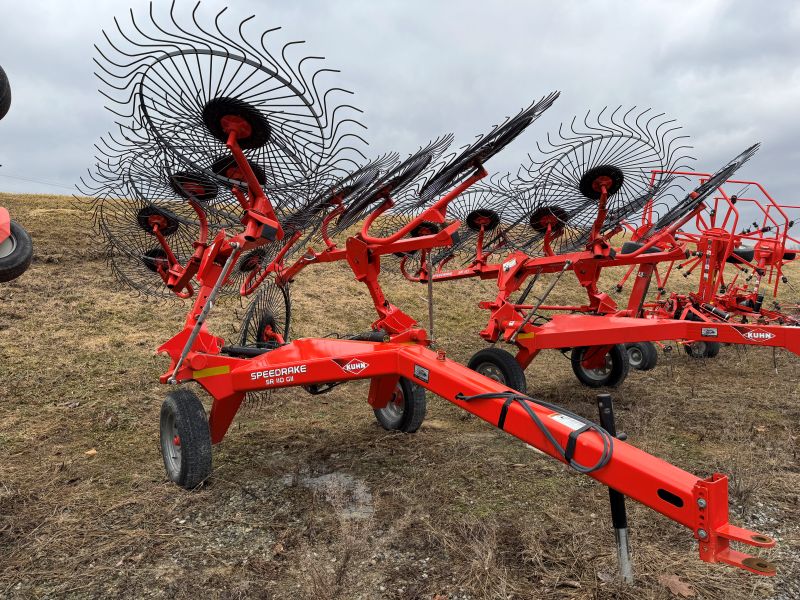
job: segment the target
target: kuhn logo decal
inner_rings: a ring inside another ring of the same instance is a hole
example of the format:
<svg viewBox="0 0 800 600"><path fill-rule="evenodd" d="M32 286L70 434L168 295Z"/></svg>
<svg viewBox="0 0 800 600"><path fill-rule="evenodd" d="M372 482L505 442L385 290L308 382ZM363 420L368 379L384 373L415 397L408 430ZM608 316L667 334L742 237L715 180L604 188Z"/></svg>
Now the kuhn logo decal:
<svg viewBox="0 0 800 600"><path fill-rule="evenodd" d="M346 372L356 375L362 372L369 367L369 364L361 360L355 358L345 363L339 360L334 361Z"/></svg>
<svg viewBox="0 0 800 600"><path fill-rule="evenodd" d="M761 330L756 329L754 330L749 330L744 332L740 332L744 338L750 341L757 342L764 342L772 339L776 337L773 333Z"/></svg>

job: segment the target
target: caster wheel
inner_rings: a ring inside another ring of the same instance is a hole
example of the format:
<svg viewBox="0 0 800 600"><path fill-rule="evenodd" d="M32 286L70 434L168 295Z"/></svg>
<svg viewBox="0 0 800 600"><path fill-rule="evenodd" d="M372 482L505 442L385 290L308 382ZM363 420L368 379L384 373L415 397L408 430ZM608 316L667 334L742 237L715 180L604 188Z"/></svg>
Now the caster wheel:
<svg viewBox="0 0 800 600"><path fill-rule="evenodd" d="M633 342L625 345L627 350L630 367L636 370L645 371L653 369L657 365L658 359L658 353L655 345L651 342Z"/></svg>
<svg viewBox="0 0 800 600"><path fill-rule="evenodd" d="M612 347L605 357L605 364L601 367L588 368L584 363L585 359L592 357L591 352L597 352L596 347L581 347L573 349L571 356L572 368L579 381L584 385L591 388L608 387L618 387L625 380L630 368L627 350L623 344L619 344Z"/></svg>
<svg viewBox="0 0 800 600"><path fill-rule="evenodd" d="M375 417L383 428L387 430L401 431L407 433L413 433L417 431L425 418L426 410L426 398L425 389L413 383L407 379L400 377L391 399L385 407L374 409Z"/></svg>
<svg viewBox="0 0 800 600"><path fill-rule="evenodd" d="M471 369L504 385L523 394L527 394L527 384L524 371L512 354L500 348L490 347L479 351L470 358L467 366Z"/></svg>

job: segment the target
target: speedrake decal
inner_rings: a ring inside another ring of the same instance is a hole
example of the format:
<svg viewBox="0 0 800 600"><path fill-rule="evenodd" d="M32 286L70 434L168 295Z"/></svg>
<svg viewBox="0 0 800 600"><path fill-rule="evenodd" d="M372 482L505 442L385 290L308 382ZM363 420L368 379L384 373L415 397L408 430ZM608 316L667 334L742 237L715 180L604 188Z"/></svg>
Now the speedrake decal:
<svg viewBox="0 0 800 600"><path fill-rule="evenodd" d="M251 372L250 376L252 380L256 381L260 379L264 380L265 387L270 387L276 385L287 384L292 383L295 379L295 375L300 374L305 374L307 371L307 365L303 364L293 366L277 368Z"/></svg>

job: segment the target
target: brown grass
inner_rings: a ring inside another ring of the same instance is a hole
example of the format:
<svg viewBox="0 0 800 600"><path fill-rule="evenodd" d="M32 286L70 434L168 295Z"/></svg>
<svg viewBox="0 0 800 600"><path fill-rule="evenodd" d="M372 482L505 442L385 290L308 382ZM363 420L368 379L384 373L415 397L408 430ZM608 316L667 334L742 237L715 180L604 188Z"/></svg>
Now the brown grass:
<svg viewBox="0 0 800 600"><path fill-rule="evenodd" d="M633 374L615 395L619 424L632 443L701 476L718 470L732 474L732 513L737 522L779 538L779 548L767 554L779 564L779 576L770 580L698 561L690 533L640 505L629 505L637 583L624 588L614 579L615 557L605 489L440 400L429 398L429 417L417 435L391 435L378 428L367 407L365 383L351 384L314 398L297 389L277 392L259 409L241 413L225 441L215 449L213 481L192 494L166 482L158 448L158 412L165 390L156 381L165 363L152 350L176 330L186 306L178 302L144 302L114 284L81 216L66 198L2 195L0 200L33 234L36 256L30 272L0 289L0 501L0 597L71 597L456 598L671 598L663 577L676 576L693 587L697 598L800 598L800 474L796 428L800 419L799 358L782 351L725 347L717 360L697 362L678 350L663 356L655 371ZM373 317L366 293L339 264L306 271L293 288L295 336L366 330ZM450 356L463 361L483 345L476 335L487 317L475 304L494 295L492 282L465 281L436 287L437 337ZM577 384L565 358L554 351L538 357L527 373L530 392L594 419L593 393ZM425 287L388 280L389 297L422 320L426 316ZM232 336L235 303L229 301L216 308L211 329ZM560 301L581 300L580 290L568 278L555 290ZM356 500L369 510L352 515Z"/></svg>

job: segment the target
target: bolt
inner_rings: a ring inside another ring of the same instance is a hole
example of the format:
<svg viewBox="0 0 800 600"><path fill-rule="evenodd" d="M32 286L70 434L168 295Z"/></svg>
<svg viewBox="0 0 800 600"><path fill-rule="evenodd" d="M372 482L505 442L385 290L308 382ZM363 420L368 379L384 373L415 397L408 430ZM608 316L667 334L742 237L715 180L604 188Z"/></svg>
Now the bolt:
<svg viewBox="0 0 800 600"><path fill-rule="evenodd" d="M708 536L707 532L703 529L699 529L697 533L698 533L698 537L701 539L706 539Z"/></svg>
<svg viewBox="0 0 800 600"><path fill-rule="evenodd" d="M697 501L697 506L701 509L705 509L707 505L707 503L705 499L703 498L698 498Z"/></svg>

